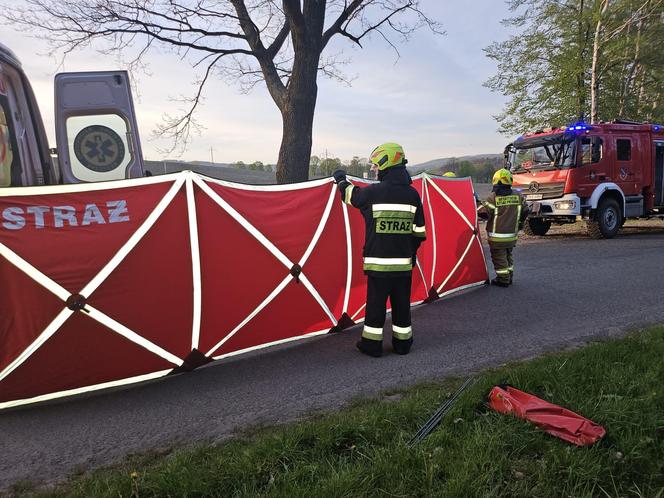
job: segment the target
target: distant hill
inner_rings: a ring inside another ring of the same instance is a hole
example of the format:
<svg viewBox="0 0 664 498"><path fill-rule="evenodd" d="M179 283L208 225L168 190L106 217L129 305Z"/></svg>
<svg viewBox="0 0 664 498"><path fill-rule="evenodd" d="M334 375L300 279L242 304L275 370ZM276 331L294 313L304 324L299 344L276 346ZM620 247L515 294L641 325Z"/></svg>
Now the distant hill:
<svg viewBox="0 0 664 498"><path fill-rule="evenodd" d="M173 173L185 170L191 170L206 176L237 183L254 184L276 184L276 176L274 172L257 171L246 169L239 169L228 163L213 163L205 161L174 161L170 160L160 161L145 160L145 168L155 175ZM426 170L438 170L442 172L451 162L469 161L476 164L483 162L502 161L502 154L478 154L472 155L436 159L413 165L408 165L409 170L413 175Z"/></svg>
<svg viewBox="0 0 664 498"><path fill-rule="evenodd" d="M245 169L239 169L225 163L214 163L199 161L186 162L184 161L149 161L145 160L145 169L150 171L154 175L158 175L177 172L185 170L189 170L214 178L238 183L253 184L276 184L276 176L274 172L257 171Z"/></svg>
<svg viewBox="0 0 664 498"><path fill-rule="evenodd" d="M471 155L455 157L451 157L436 159L413 165L408 164L408 168L413 171L418 172L426 170L438 169L446 166L453 161L461 162L462 161L478 162L486 160L489 161L502 160L503 156L502 154L478 154L474 155Z"/></svg>

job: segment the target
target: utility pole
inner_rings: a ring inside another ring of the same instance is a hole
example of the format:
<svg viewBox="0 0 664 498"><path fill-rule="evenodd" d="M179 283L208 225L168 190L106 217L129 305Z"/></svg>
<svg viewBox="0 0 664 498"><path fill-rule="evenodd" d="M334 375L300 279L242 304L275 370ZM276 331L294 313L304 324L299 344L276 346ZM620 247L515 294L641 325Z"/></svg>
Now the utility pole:
<svg viewBox="0 0 664 498"><path fill-rule="evenodd" d="M213 148L214 147L210 146L210 160L213 165L214 163L213 152Z"/></svg>

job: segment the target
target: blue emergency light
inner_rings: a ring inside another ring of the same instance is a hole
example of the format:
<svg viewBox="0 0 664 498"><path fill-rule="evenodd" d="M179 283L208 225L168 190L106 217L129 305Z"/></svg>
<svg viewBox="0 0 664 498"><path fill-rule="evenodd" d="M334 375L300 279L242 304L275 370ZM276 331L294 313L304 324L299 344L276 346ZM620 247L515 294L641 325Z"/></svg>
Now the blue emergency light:
<svg viewBox="0 0 664 498"><path fill-rule="evenodd" d="M570 132L583 131L587 131L592 129L592 126L589 125L583 122L578 122L571 125L566 128L566 131Z"/></svg>

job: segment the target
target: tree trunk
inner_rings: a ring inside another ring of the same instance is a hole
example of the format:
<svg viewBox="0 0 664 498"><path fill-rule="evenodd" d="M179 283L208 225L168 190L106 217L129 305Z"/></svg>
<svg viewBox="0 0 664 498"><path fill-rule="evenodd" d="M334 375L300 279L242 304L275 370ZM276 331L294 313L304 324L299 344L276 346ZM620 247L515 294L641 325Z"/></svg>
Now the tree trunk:
<svg viewBox="0 0 664 498"><path fill-rule="evenodd" d="M325 15L326 0L311 0L304 3L301 13L299 1L289 0L283 3L285 10L291 17L292 40L294 56L292 70L288 83L285 100L280 107L282 116L283 132L277 165L277 182L281 184L308 180L312 143L313 122L317 95L317 76L320 57L323 48L322 37Z"/></svg>
<svg viewBox="0 0 664 498"><path fill-rule="evenodd" d="M584 35L584 0L579 0L577 36L578 52L579 62L578 67L579 69L576 76L577 84L577 117L582 118L586 110L585 77L585 62L586 38Z"/></svg>
<svg viewBox="0 0 664 498"><path fill-rule="evenodd" d="M314 68L313 74L297 79L291 77L287 98L281 111L283 128L282 139L278 157L276 179L279 184L304 181L308 180L309 172L309 164L312 146L312 134L314 114L317 96L316 72Z"/></svg>
<svg viewBox="0 0 664 498"><path fill-rule="evenodd" d="M603 18L608 6L608 0L602 0L602 2L596 27L595 32L593 47L591 75L591 123L596 123L598 120L598 95L599 85L598 70L599 54L600 56L601 35L603 28Z"/></svg>
<svg viewBox="0 0 664 498"><path fill-rule="evenodd" d="M619 103L618 117L622 117L624 113L626 99L627 85L628 57L629 45L626 44L623 55L623 61L620 78ZM629 40L632 23L628 20L625 37Z"/></svg>

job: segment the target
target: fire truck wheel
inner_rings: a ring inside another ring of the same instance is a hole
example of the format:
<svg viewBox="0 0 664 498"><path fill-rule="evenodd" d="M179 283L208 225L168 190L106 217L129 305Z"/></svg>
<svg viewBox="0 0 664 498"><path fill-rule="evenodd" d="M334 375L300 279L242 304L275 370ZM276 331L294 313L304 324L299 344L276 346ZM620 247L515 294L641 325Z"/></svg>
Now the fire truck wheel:
<svg viewBox="0 0 664 498"><path fill-rule="evenodd" d="M529 218L524 225L524 233L530 236L543 236L547 233L551 226L551 222L547 220L540 218Z"/></svg>
<svg viewBox="0 0 664 498"><path fill-rule="evenodd" d="M617 233L621 226L623 221L618 202L613 199L608 198L600 201L593 220L587 222L588 234L594 238L613 238Z"/></svg>

